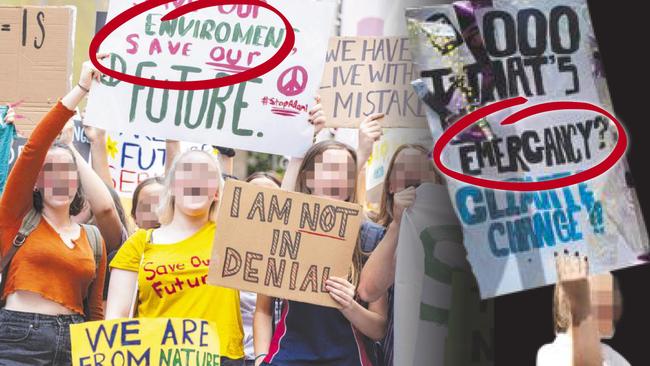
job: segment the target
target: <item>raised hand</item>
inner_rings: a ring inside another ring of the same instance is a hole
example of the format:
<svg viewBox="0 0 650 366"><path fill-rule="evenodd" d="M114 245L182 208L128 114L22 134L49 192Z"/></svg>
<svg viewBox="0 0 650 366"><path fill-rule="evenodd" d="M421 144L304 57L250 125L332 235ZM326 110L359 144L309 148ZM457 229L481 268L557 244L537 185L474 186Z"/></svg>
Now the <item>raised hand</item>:
<svg viewBox="0 0 650 366"><path fill-rule="evenodd" d="M380 139L383 133L379 120L383 118L385 114L377 113L369 116L362 121L359 127L358 146L357 152L360 163L368 160L372 152L373 144Z"/></svg>
<svg viewBox="0 0 650 366"><path fill-rule="evenodd" d="M349 310L353 308L357 303L355 299L356 288L348 281L344 279L337 277L330 277L326 282L326 288L329 292L331 297L337 302L341 311Z"/></svg>
<svg viewBox="0 0 650 366"><path fill-rule="evenodd" d="M404 190L394 194L393 203L393 221L400 224L402 216L405 210L413 205L416 197L416 189L413 187L409 187Z"/></svg>

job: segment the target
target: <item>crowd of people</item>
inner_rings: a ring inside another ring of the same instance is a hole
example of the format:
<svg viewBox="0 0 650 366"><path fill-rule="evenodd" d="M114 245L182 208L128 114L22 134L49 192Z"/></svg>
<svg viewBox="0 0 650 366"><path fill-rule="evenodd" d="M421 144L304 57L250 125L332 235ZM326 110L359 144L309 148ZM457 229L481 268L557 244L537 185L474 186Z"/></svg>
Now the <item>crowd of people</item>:
<svg viewBox="0 0 650 366"><path fill-rule="evenodd" d="M112 185L106 153L106 134L97 128L85 127L93 158L87 163L74 148L69 120L100 74L90 63L84 63L78 84L47 113L34 129L10 173L0 204L0 251L4 271L0 317L0 365L71 365L70 325L87 321L136 317L170 317L207 319L217 325L222 365L309 366L393 365L393 332L395 256L403 213L415 203L417 187L423 183L444 184L444 179L435 170L425 147L406 144L397 149L388 166L378 214L368 213L359 233L351 272L348 278L330 277L325 284L338 309L206 285L207 265L177 270L175 281L162 275L154 286L150 284L156 272L145 270L190 257L209 259L216 230L216 214L225 179L234 179L212 154L199 150L181 151L179 142L167 141L167 159L164 176L143 180L134 191L130 215L138 230L130 231L126 214ZM302 158L291 158L282 180L273 173L255 172L244 180L255 185L282 189L354 203L366 193L362 177L374 143L382 139L381 115L372 115L361 122L357 149L335 141L316 142ZM592 319L586 305L563 307L570 320L563 332L589 323L579 319ZM571 305L584 296L585 281L578 281L582 286L558 286ZM318 102L310 112L309 121L318 133L325 125L324 107ZM588 349L593 331L587 329L580 338ZM10 124L16 114L10 109L5 120ZM547 358L548 352L540 352L540 358ZM566 283L576 283L572 276Z"/></svg>

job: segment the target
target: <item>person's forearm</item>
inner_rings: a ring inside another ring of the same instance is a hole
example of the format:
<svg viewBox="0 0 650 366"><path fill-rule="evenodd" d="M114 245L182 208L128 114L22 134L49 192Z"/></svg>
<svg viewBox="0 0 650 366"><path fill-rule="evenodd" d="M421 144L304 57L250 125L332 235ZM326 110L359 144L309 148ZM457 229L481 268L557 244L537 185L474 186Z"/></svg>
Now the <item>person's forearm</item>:
<svg viewBox="0 0 650 366"><path fill-rule="evenodd" d="M171 166L175 160L181 153L181 145L179 141L170 140L166 140L165 145L166 149L165 164L165 176L171 168Z"/></svg>
<svg viewBox="0 0 650 366"><path fill-rule="evenodd" d="M100 140L92 142L90 146L91 148L91 154L92 168L104 183L108 186L114 186L110 170L108 159L107 147L105 138Z"/></svg>
<svg viewBox="0 0 650 366"><path fill-rule="evenodd" d="M294 191L295 189L297 178L299 173L299 169L303 159L301 158L295 158L291 157L290 160L283 178L282 182L281 189L288 191Z"/></svg>
<svg viewBox="0 0 650 366"><path fill-rule="evenodd" d="M273 311L271 298L258 294L255 313L254 311L253 326L254 350L256 357L268 353L271 344L273 324L272 313ZM256 360L256 364L260 364L259 359Z"/></svg>
<svg viewBox="0 0 650 366"><path fill-rule="evenodd" d="M83 90L77 85L72 88L72 90L61 99L61 103L70 110L74 110L79 104L83 99L86 96L87 92Z"/></svg>
<svg viewBox="0 0 650 366"><path fill-rule="evenodd" d="M572 326L573 359L573 366L603 366L600 339L596 322L591 315L589 315L579 323Z"/></svg>
<svg viewBox="0 0 650 366"><path fill-rule="evenodd" d="M136 287L138 279L138 273L119 269L113 269L111 272L111 276L109 284L109 290L106 304L105 319L110 320L130 317L130 309L134 303L134 296L136 296Z"/></svg>
<svg viewBox="0 0 650 366"><path fill-rule="evenodd" d="M355 302L353 306L349 309L342 310L343 315L347 318L354 327L367 337L374 341L380 341L385 337L386 331L386 324L387 322L386 317L366 309L357 302Z"/></svg>
<svg viewBox="0 0 650 366"><path fill-rule="evenodd" d="M105 241L108 252L118 249L121 244L122 236L122 224L111 195L107 187L102 180L82 157L75 148L71 146L76 158L79 175L86 195L85 195L91 210L96 219L98 227Z"/></svg>
<svg viewBox="0 0 650 366"><path fill-rule="evenodd" d="M360 282L357 290L361 299L367 302L375 301L385 294L390 287L394 284L396 259L395 256L399 234L399 224L393 221L389 226L384 237L373 251L363 268L360 278Z"/></svg>

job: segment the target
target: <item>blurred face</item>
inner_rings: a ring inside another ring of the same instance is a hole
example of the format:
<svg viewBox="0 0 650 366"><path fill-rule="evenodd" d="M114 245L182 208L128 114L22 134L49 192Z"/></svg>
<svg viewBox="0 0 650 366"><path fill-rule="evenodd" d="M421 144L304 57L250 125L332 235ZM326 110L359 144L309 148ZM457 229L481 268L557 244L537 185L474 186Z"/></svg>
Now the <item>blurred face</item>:
<svg viewBox="0 0 650 366"><path fill-rule="evenodd" d="M352 157L346 150L338 149L329 149L315 159L314 171L307 172L307 178L306 183L308 188L317 196L325 197L344 201L348 201L353 194L356 176L355 175L356 169L354 161Z"/></svg>
<svg viewBox="0 0 650 366"><path fill-rule="evenodd" d="M276 183L269 179L267 178L262 177L251 180L249 183L258 186L268 188L272 188L276 189L279 188Z"/></svg>
<svg viewBox="0 0 650 366"><path fill-rule="evenodd" d="M79 186L77 170L72 157L67 150L56 148L49 151L47 155L42 169L41 169L37 183L37 187L41 192L43 197L44 205L53 208L69 207L75 196Z"/></svg>
<svg viewBox="0 0 650 366"><path fill-rule="evenodd" d="M424 182L435 182L435 175L432 164L424 153L420 150L408 148L401 151L395 160L392 172L389 178L390 193L396 193L402 191L408 187L412 187L416 188Z"/></svg>
<svg viewBox="0 0 650 366"><path fill-rule="evenodd" d="M164 189L163 185L156 183L152 183L143 188L139 193L135 215L135 221L137 226L142 229L158 228L160 225L156 211L159 205L161 196Z"/></svg>
<svg viewBox="0 0 650 366"><path fill-rule="evenodd" d="M622 311L620 291L615 290L612 274L607 273L606 274L591 276L589 281L591 292L592 313L597 322L599 331L601 338L608 339L613 337L615 329L615 324L621 316Z"/></svg>
<svg viewBox="0 0 650 366"><path fill-rule="evenodd" d="M181 161L179 161L175 174L172 188L175 199L175 209L189 216L198 216L206 213L217 197L219 184L219 173L214 161L208 156L202 153L193 153L188 155Z"/></svg>

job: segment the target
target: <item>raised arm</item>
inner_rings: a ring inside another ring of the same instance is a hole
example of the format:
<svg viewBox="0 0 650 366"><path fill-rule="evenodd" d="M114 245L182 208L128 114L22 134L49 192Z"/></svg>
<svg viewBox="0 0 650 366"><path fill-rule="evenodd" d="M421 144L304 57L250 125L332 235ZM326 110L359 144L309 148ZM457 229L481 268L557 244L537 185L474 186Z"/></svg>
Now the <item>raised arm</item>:
<svg viewBox="0 0 650 366"><path fill-rule="evenodd" d="M566 251L557 257L556 266L559 284L555 286L561 286L561 292L569 304L571 315L571 335L573 350L573 366L603 366L600 339L597 324L591 310L591 292L588 277L589 271L587 258L580 256L577 252L573 255Z"/></svg>
<svg viewBox="0 0 650 366"><path fill-rule="evenodd" d="M165 176L171 168L171 166L175 160L181 153L181 143L178 141L170 140L166 140L165 145L166 149L165 164Z"/></svg>
<svg viewBox="0 0 650 366"><path fill-rule="evenodd" d="M107 251L111 252L119 248L122 243L122 234L124 229L113 200L108 188L105 183L98 174L83 158L75 148L73 142L73 127L70 123L64 130L61 140L68 145L75 155L80 180L85 192L86 199L90 206L90 208L96 219L97 225L105 241Z"/></svg>
<svg viewBox="0 0 650 366"><path fill-rule="evenodd" d="M100 75L89 62L84 63L78 84L52 108L38 124L32 133L16 162L8 178L4 193L0 202L0 222L4 225L10 225L20 220L32 206L32 194L41 169L49 148L67 122L74 114L74 110L86 94L92 84L93 77L97 79Z"/></svg>
<svg viewBox="0 0 650 366"><path fill-rule="evenodd" d="M107 135L105 130L96 127L85 125L84 130L86 136L89 140L90 146L92 169L106 185L113 187L114 185L110 171L110 168L108 160L107 143Z"/></svg>

